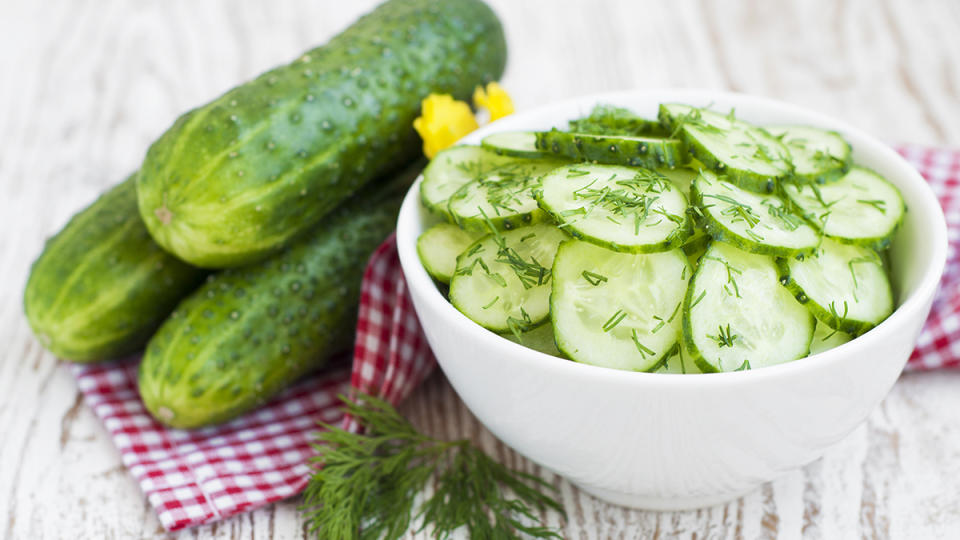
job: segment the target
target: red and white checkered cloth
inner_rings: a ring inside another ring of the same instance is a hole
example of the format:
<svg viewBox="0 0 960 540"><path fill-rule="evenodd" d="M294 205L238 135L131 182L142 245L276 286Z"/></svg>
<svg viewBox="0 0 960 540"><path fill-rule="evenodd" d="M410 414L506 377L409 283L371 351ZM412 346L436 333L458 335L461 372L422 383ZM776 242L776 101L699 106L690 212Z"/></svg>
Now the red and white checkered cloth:
<svg viewBox="0 0 960 540"><path fill-rule="evenodd" d="M312 472L307 460L315 454L310 444L319 420L330 424L343 418L337 396L352 387L399 403L422 381L435 365L415 315L399 267L393 236L374 253L364 277L352 372L344 367L311 378L286 391L263 408L222 426L192 431L165 428L150 417L137 395L136 362L72 367L87 403L103 421L129 470L141 485L164 527L171 531L215 521L289 497L303 490ZM960 152L909 145L898 149L929 181L944 207L949 228L950 248L946 272L932 312L907 369L920 370L960 365L960 164Z"/></svg>
<svg viewBox="0 0 960 540"><path fill-rule="evenodd" d="M312 473L308 460L316 454L311 446L318 420L330 424L343 420L338 397L352 387L395 403L402 401L429 374L435 363L415 316L402 276L392 235L373 255L364 274L352 371L345 366L324 372L290 388L262 408L221 426L189 431L168 428L155 421L144 408L136 388L137 361L92 365L71 366L86 402L103 421L126 466L139 483L166 530L173 531L215 521L301 493Z"/></svg>

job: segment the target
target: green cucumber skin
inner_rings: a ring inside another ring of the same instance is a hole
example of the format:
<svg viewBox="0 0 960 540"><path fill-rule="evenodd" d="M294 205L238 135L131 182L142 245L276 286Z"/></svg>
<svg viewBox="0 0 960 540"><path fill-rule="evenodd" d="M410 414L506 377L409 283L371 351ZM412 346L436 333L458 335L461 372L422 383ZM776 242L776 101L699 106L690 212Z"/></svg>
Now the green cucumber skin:
<svg viewBox="0 0 960 540"><path fill-rule="evenodd" d="M139 389L146 407L157 420L176 428L192 428L224 422L256 407L306 373L323 368L333 354L347 349L352 341L364 267L372 252L394 228L401 200L401 196L371 197L367 188L322 220L310 233L275 256L247 267L228 269L212 275L196 292L184 300L150 340L139 371Z"/></svg>
<svg viewBox="0 0 960 540"><path fill-rule="evenodd" d="M134 175L100 196L93 204L76 214L62 230L48 240L43 251L33 264L24 293L24 309L32 330L45 347L62 359L85 363L119 358L139 350L146 343L153 331L174 308L179 300L200 284L206 272L188 265L163 251L151 238L138 213L135 180Z"/></svg>
<svg viewBox="0 0 960 540"><path fill-rule="evenodd" d="M153 236L162 247L197 266L217 268L249 264L277 251L313 225L363 185L396 164L409 161L418 152L419 140L411 125L419 113L421 99L433 92L466 99L477 85L500 77L506 62L506 47L502 28L495 14L480 0L389 0L321 47L309 51L290 64L272 70L183 115L149 148L138 183L140 212Z"/></svg>
<svg viewBox="0 0 960 540"><path fill-rule="evenodd" d="M651 168L666 167L672 168L683 165L687 160L686 146L674 139L664 139L669 145L650 144L650 141L640 141L618 138L615 134L611 136L565 132L554 129L550 131L537 133L537 148L560 156L606 164Z"/></svg>

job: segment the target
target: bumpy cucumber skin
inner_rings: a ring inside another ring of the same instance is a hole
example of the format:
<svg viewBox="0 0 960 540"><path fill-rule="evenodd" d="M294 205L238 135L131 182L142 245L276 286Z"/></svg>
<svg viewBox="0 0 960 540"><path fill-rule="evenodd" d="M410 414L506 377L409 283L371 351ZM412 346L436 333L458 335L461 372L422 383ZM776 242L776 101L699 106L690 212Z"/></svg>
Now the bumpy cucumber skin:
<svg viewBox="0 0 960 540"><path fill-rule="evenodd" d="M277 251L315 223L364 184L398 162L406 162L418 152L419 141L411 126L420 109L420 100L433 91L466 99L478 84L500 77L505 64L506 48L502 28L494 13L480 0L389 0L321 47L309 51L289 65L278 67L181 116L149 149L138 182L140 211L152 235L163 248L198 266L218 268L248 264Z"/></svg>
<svg viewBox="0 0 960 540"><path fill-rule="evenodd" d="M537 133L537 148L557 155L579 160L592 161L604 164L651 168L680 166L686 162L688 153L683 143L675 139L632 140L613 135L609 136L566 132L554 130Z"/></svg>
<svg viewBox="0 0 960 540"><path fill-rule="evenodd" d="M370 255L394 227L401 200L397 193L372 201L367 188L318 223L311 233L272 258L247 267L230 269L211 275L201 288L184 300L150 340L139 373L139 389L146 407L157 420L176 428L193 428L227 421L261 404L301 376L326 365L332 354L345 350L351 343L364 266Z"/></svg>
<svg viewBox="0 0 960 540"><path fill-rule="evenodd" d="M45 347L62 359L85 363L118 358L136 351L144 345L153 331L173 309L179 300L200 284L206 272L188 265L163 251L151 238L140 217L137 207L135 178L132 176L99 197L94 203L74 216L66 226L48 241L42 253L33 264L24 295L25 312L32 330Z"/></svg>

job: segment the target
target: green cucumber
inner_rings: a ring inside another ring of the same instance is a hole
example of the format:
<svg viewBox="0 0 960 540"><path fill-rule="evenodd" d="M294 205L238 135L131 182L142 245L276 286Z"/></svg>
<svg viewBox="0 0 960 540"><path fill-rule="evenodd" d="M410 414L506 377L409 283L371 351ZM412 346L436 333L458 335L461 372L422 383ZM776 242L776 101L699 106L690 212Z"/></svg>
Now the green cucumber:
<svg viewBox="0 0 960 540"><path fill-rule="evenodd" d="M504 338L529 348L548 355L560 358L567 358L558 348L555 341L553 327L549 324L543 324L528 331L516 334L510 332L499 334Z"/></svg>
<svg viewBox="0 0 960 540"><path fill-rule="evenodd" d="M810 347L810 354L811 356L839 346L852 340L854 337L848 334L833 329L828 325L818 320Z"/></svg>
<svg viewBox="0 0 960 540"><path fill-rule="evenodd" d="M783 187L784 193L805 217L825 235L841 242L861 245L880 250L888 248L894 234L902 223L906 208L897 188L873 171L856 166L838 180L824 185L787 183Z"/></svg>
<svg viewBox="0 0 960 540"><path fill-rule="evenodd" d="M708 169L728 175L735 183L748 190L767 193L773 192L778 181L791 175L790 154L780 140L761 128L735 118L732 111L727 115L708 110L680 104L661 104L659 114L661 121L670 131L672 137L677 137L685 142L692 157L697 159Z"/></svg>
<svg viewBox="0 0 960 540"><path fill-rule="evenodd" d="M647 119L639 116L626 109L606 104L599 104L593 108L589 116L569 121L569 131L590 134L664 137L668 133L659 121Z"/></svg>
<svg viewBox="0 0 960 540"><path fill-rule="evenodd" d="M692 273L684 253L679 249L658 253L643 254L617 253L586 242L572 240L561 243L554 262L550 313L558 348L575 361L610 368L637 371L655 371L676 351L681 335L681 305Z"/></svg>
<svg viewBox="0 0 960 540"><path fill-rule="evenodd" d="M539 224L504 232L495 232L480 239L458 257L456 270L450 283L449 297L452 305L473 321L487 329L500 333L510 332L517 333L529 331L546 321L549 315L549 305L551 270L558 244L567 238L558 228L549 225Z"/></svg>
<svg viewBox="0 0 960 540"><path fill-rule="evenodd" d="M552 215L562 229L572 236L613 250L634 253L666 251L682 245L690 232L691 224L686 212L687 199L674 184L655 171L648 169L582 163L558 168L543 177L538 199L540 206Z"/></svg>
<svg viewBox="0 0 960 540"><path fill-rule="evenodd" d="M821 235L802 218L796 214L777 196L752 192L738 187L709 171L702 171L692 186L692 200L703 217L706 231L715 239L728 242L748 252L786 257L813 253L819 244Z"/></svg>
<svg viewBox="0 0 960 540"><path fill-rule="evenodd" d="M548 152L541 150L536 147L536 133L532 132L502 132L489 135L481 141L482 147L499 155L522 158L534 159L551 156Z"/></svg>
<svg viewBox="0 0 960 540"><path fill-rule="evenodd" d="M457 226L449 223L440 223L431 227L419 236L417 243L417 251L421 262L430 276L442 283L448 284L456 268L457 257L479 238L480 234L463 230Z"/></svg>
<svg viewBox="0 0 960 540"><path fill-rule="evenodd" d="M699 175L699 171L702 166L699 162L690 162L687 166L674 168L662 167L656 169L656 172L662 175L671 181L685 196L690 197L690 187L694 179Z"/></svg>
<svg viewBox="0 0 960 540"><path fill-rule="evenodd" d="M42 344L60 358L77 362L91 362L118 358L139 350L147 341L153 331L173 309L179 300L200 284L206 272L188 265L163 251L151 238L139 215L134 175L105 193L91 205L74 216L66 226L48 241L42 253L33 264L24 294L24 308L30 326Z"/></svg>
<svg viewBox="0 0 960 540"><path fill-rule="evenodd" d="M256 407L306 373L325 367L331 356L351 346L363 272L369 256L394 227L403 192L397 188L409 184L409 173L399 176L399 185L370 185L324 219L311 232L275 256L247 267L228 269L210 276L204 285L181 303L149 342L139 370L139 390L148 411L163 424L179 428L192 428L224 422Z"/></svg>
<svg viewBox="0 0 960 540"><path fill-rule="evenodd" d="M766 130L780 139L790 153L793 170L792 181L824 183L838 179L849 170L852 164L852 147L838 132L807 126L767 126Z"/></svg>
<svg viewBox="0 0 960 540"><path fill-rule="evenodd" d="M539 208L534 194L540 187L542 176L560 166L564 162L552 159L541 160L520 160L500 166L468 183L451 196L448 202L448 213L454 222L464 229L480 232L488 232L491 225L500 230L507 230L544 221L547 217L546 213Z"/></svg>
<svg viewBox="0 0 960 540"><path fill-rule="evenodd" d="M822 321L831 327L854 336L861 335L887 318L894 309L891 287L879 255L870 248L836 242L826 237L815 255L779 260L778 265L781 282Z"/></svg>
<svg viewBox="0 0 960 540"><path fill-rule="evenodd" d="M365 183L417 154L419 143L411 124L420 111L421 100L433 91L466 100L477 85L500 77L507 57L503 30L494 13L481 0L388 0L322 47L306 52L289 65L279 67L233 89L208 104L184 114L149 149L138 179L139 209L150 232L161 246L184 260L203 267L228 267L251 263L277 251L311 227Z"/></svg>
<svg viewBox="0 0 960 540"><path fill-rule="evenodd" d="M420 185L420 195L422 204L431 211L450 219L448 211L449 198L470 182L503 165L518 162L516 158L500 155L478 146L466 145L458 145L439 152L430 162L423 173L423 179Z"/></svg>
<svg viewBox="0 0 960 540"><path fill-rule="evenodd" d="M814 318L780 282L776 266L772 257L745 252L723 242L713 242L702 258L686 293L683 310L684 348L703 372L717 372L759 368L807 357L814 330Z"/></svg>
<svg viewBox="0 0 960 540"><path fill-rule="evenodd" d="M671 168L682 165L688 161L688 155L685 146L677 139L668 138L589 134L565 132L554 129L550 131L537 133L536 147L558 156L563 156L571 159L606 164L652 168L665 166Z"/></svg>

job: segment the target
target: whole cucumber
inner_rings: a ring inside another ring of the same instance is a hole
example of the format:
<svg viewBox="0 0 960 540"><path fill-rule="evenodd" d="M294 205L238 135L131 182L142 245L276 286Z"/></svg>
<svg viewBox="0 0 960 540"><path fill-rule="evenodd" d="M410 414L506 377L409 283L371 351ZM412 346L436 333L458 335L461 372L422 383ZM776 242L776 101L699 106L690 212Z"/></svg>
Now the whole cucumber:
<svg viewBox="0 0 960 540"><path fill-rule="evenodd" d="M166 249L196 266L218 268L248 264L274 253L329 212L365 183L383 173L391 164L409 160L417 153L418 139L411 126L424 97L434 91L466 99L477 85L501 76L507 54L502 28L494 13L480 0L389 0L321 47L309 51L290 64L272 70L181 117L149 148L138 183L140 211L153 237Z"/></svg>
<svg viewBox="0 0 960 540"><path fill-rule="evenodd" d="M394 228L402 194L394 185L369 185L281 253L251 266L228 269L209 276L208 281L178 306L149 342L139 372L139 390L146 407L157 420L176 428L192 428L227 421L257 406L306 373L323 367L333 354L347 349L352 341L362 278L368 257ZM412 178L408 172L398 178L406 186Z"/></svg>
<svg viewBox="0 0 960 540"><path fill-rule="evenodd" d="M63 229L49 240L40 256L33 264L24 294L24 307L29 324L42 344L60 358L77 362L89 362L117 358L141 349L154 330L184 296L200 284L206 272L188 265L163 251L151 238L138 213L135 180L132 176L101 196L90 206L75 215Z"/></svg>

